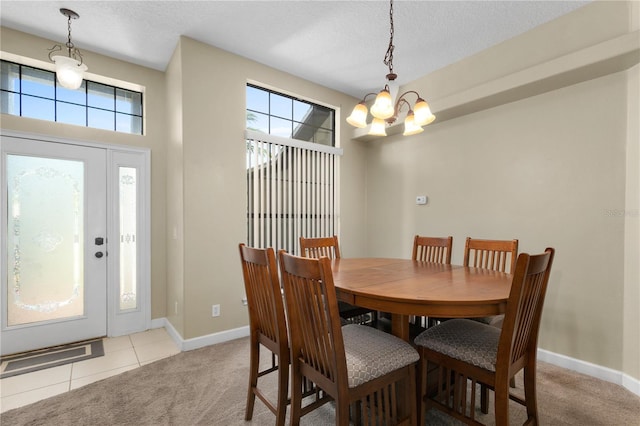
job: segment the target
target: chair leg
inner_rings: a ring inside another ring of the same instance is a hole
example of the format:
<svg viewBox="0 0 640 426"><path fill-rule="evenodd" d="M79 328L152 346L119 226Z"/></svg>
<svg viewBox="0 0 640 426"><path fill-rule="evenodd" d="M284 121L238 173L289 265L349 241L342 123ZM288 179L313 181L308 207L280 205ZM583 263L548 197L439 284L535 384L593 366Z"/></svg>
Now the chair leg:
<svg viewBox="0 0 640 426"><path fill-rule="evenodd" d="M481 412L484 414L488 414L489 390L486 385L482 384L481 385Z"/></svg>
<svg viewBox="0 0 640 426"><path fill-rule="evenodd" d="M496 384L495 391L494 399L495 411L495 421L496 426L509 426L509 389L508 384L505 383L501 385Z"/></svg>
<svg viewBox="0 0 640 426"><path fill-rule="evenodd" d="M288 358L284 359L280 356L278 367L278 396L277 401L276 424L278 426L284 426L286 419L286 411L288 395L289 375L289 362Z"/></svg>
<svg viewBox="0 0 640 426"><path fill-rule="evenodd" d="M538 415L536 393L536 374L535 363L533 366L524 368L524 392L527 411L528 418L529 420L534 419L533 425L538 423Z"/></svg>
<svg viewBox="0 0 640 426"><path fill-rule="evenodd" d="M305 379L301 375L298 364L297 366L294 361L292 364L292 372L291 407L290 426L299 426L302 410L302 389L303 383L301 382Z"/></svg>
<svg viewBox="0 0 640 426"><path fill-rule="evenodd" d="M338 401L336 401L336 426L349 426L350 405L345 403L341 403Z"/></svg>
<svg viewBox="0 0 640 426"><path fill-rule="evenodd" d="M250 368L249 381L245 414L245 420L251 420L253 412L255 400L255 393L254 391L257 385L259 364L259 358L260 344L252 339L251 338L250 349Z"/></svg>

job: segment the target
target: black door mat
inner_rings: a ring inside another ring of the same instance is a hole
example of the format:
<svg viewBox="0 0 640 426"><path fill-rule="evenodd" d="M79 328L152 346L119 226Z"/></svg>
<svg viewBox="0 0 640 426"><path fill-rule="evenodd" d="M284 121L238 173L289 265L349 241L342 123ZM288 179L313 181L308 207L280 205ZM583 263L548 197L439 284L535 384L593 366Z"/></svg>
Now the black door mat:
<svg viewBox="0 0 640 426"><path fill-rule="evenodd" d="M19 375L58 366L102 356L104 355L104 351L102 339L96 339L39 350L7 356L0 358L0 379Z"/></svg>

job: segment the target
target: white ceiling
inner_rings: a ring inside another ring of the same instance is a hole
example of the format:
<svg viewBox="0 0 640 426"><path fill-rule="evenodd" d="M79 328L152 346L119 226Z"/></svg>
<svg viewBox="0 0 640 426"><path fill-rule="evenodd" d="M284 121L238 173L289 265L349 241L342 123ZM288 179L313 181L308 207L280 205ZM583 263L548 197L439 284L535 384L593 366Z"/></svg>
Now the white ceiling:
<svg viewBox="0 0 640 426"><path fill-rule="evenodd" d="M77 47L159 70L165 69L181 34L357 97L379 89L384 85L387 68L382 62L389 42L389 2L376 0L360 1L58 1L0 1L0 25L50 39L65 44L67 35L67 20L58 10L63 7L74 10L81 18L72 22L72 39ZM517 35L583 6L589 1L417 1L395 0L394 5L394 70L401 85ZM42 58L46 59L48 46L43 46Z"/></svg>

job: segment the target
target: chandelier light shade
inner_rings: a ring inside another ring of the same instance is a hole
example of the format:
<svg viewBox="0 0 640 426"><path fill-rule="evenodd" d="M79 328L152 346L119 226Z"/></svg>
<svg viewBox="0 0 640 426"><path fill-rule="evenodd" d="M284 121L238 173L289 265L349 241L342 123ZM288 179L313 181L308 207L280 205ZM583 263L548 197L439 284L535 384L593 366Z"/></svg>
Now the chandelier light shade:
<svg viewBox="0 0 640 426"><path fill-rule="evenodd" d="M84 74L88 68L83 62L83 58L79 50L74 45L71 40L71 20L80 18L77 13L69 9L61 8L59 12L68 18L68 36L67 43L65 44L67 55L62 54L54 55L56 53L63 52L62 46L58 44L49 49L49 59L55 63L55 70L57 79L60 85L71 90L76 90L81 86L84 78Z"/></svg>
<svg viewBox="0 0 640 426"><path fill-rule="evenodd" d="M417 92L411 90L402 93L394 103L389 90L389 83L377 94L369 93L355 106L350 116L346 119L348 123L357 128L364 128L368 126L367 119L370 111L373 118L368 134L376 136L386 136L386 125L395 123L404 104L409 108L404 121L404 130L403 135L407 136L422 133L424 126L434 121L436 117L432 113L428 104ZM386 76L387 82L393 82L397 77L393 70L393 52L394 48L393 41L394 30L393 15L393 0L390 0L390 39L388 48L384 58L383 63L388 66L389 72ZM375 100L369 111L366 104L368 98L376 96ZM417 98L412 108L407 95L415 94Z"/></svg>

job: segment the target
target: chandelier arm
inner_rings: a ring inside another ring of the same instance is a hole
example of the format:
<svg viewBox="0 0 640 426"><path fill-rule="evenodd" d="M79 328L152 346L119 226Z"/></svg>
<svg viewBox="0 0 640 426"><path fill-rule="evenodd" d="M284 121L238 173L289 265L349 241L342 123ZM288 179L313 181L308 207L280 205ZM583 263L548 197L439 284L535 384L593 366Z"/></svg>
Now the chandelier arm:
<svg viewBox="0 0 640 426"><path fill-rule="evenodd" d="M52 54L53 54L62 50L62 49L61 45L57 44L53 45L49 50L48 48L49 52L48 56L50 61L54 62L52 58Z"/></svg>

